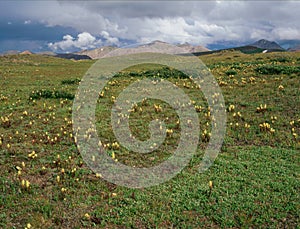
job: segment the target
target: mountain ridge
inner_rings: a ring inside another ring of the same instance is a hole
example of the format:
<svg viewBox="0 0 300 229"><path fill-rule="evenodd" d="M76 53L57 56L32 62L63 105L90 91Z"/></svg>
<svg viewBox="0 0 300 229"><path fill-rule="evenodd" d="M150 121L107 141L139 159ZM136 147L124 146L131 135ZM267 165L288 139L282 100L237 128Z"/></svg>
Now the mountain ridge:
<svg viewBox="0 0 300 229"><path fill-rule="evenodd" d="M267 50L284 50L284 48L282 48L279 44L274 41L270 41L265 39L261 39L257 41L249 45L249 46L253 46L259 48Z"/></svg>
<svg viewBox="0 0 300 229"><path fill-rule="evenodd" d="M48 51L41 52L36 54L43 55L47 55L54 56L62 58L79 60L80 59L98 59L106 57L127 55L132 54L144 52L161 52L171 54L193 54L198 56L208 54L229 50L240 51L247 54L256 53L266 52L289 51L293 52L296 51L300 51L300 45L295 44L292 48L286 49L280 46L277 42L264 39L260 39L253 43L247 45L215 50L210 50L204 46L198 45L192 45L188 43L175 44L175 45L159 40L155 40L149 43L136 46L123 47L119 48L115 46L104 46L94 49L88 50L84 50L72 53L56 53ZM10 50L0 55L35 54L28 50L22 52L14 50Z"/></svg>

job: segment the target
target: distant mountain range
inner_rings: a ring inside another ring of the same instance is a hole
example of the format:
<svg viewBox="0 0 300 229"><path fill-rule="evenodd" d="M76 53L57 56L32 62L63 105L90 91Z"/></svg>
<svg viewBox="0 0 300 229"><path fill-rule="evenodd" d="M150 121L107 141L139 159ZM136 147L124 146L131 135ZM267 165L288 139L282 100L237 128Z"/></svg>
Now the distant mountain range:
<svg viewBox="0 0 300 229"><path fill-rule="evenodd" d="M77 53L75 54L86 55L94 59L99 59L104 57L115 56L119 56L137 53L146 52L162 52L170 54L190 53L199 52L205 52L210 51L210 50L202 46L193 46L187 43L183 44L175 45L175 46L168 43L156 40L148 44L141 45L136 47L128 48L119 48L110 46L102 47L92 50L85 50Z"/></svg>
<svg viewBox="0 0 300 229"><path fill-rule="evenodd" d="M91 50L85 50L75 53L64 53L42 52L36 54L53 56L61 58L72 59L76 60L87 59L98 59L106 57L127 55L130 54L145 52L161 52L171 54L187 54L191 53L197 56L207 54L214 53L226 50L235 50L243 52L248 54L252 53L271 52L296 51L300 51L300 44L295 42L295 46L286 50L277 43L273 41L269 41L264 39L261 39L251 44L244 46L235 47L227 49L214 50L210 50L202 46L194 46L188 43L174 45L164 42L156 40L150 43L137 46L133 47L129 47L121 48L110 46L105 46ZM32 54L29 50L21 52L12 50L5 53L6 55L25 54L29 55Z"/></svg>

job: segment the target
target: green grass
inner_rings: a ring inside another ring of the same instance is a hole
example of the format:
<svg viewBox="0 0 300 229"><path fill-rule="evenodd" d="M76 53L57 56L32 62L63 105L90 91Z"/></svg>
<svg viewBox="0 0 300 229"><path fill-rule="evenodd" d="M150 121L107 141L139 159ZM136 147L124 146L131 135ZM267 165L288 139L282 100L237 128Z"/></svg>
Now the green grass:
<svg viewBox="0 0 300 229"><path fill-rule="evenodd" d="M182 74L170 68L150 64L135 66L120 73L109 82L103 94L98 100L96 111L96 124L99 137L106 145L110 155L114 150L117 159L122 163L139 167L155 165L168 158L178 143L180 132L177 115L168 104L157 100L149 99L137 105L131 114L130 119L132 134L143 141L150 137L148 127L151 120L158 118L165 121L167 127L174 131L157 150L147 155L129 152L124 147L112 148L111 144L117 141L112 131L110 123L110 110L113 104L113 99L127 86L139 79L147 77L164 78L174 83L186 92L198 108L201 132L198 150L188 166L174 178L159 186L140 189L131 189L117 186L97 177L86 165L76 147L72 130L72 99L76 92L79 81L94 61L74 61L35 55L14 55L0 57L0 197L0 228L23 228L29 223L35 228L87 228L94 227L117 228L170 228L174 227L183 228L295 228L299 225L300 191L299 172L300 128L299 53L272 53L247 55L236 51L201 56L201 60L208 66L221 87L225 99L228 119L226 136L220 153L213 166L204 173L198 173L196 167L201 161L208 140L203 136L204 130L210 132L210 117L207 116L208 108L203 96L191 81ZM274 132L259 126L264 123L269 123ZM153 105L161 105L162 111L157 113ZM23 187L22 180L30 182L29 188ZM32 158L27 155L36 152L37 157ZM260 110L256 108L266 105L266 109ZM208 187L210 180L213 184L212 188Z"/></svg>

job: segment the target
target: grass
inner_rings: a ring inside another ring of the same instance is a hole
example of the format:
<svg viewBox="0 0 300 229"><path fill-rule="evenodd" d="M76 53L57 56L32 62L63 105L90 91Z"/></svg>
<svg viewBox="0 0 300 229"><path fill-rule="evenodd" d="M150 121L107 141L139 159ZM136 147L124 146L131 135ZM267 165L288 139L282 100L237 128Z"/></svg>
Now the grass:
<svg viewBox="0 0 300 229"><path fill-rule="evenodd" d="M123 147L111 146L116 140L110 125L110 111L114 99L127 86L138 79L146 77L166 78L184 90L194 102L200 119L200 143L196 154L186 168L174 178L159 186L141 189L129 189L109 183L92 172L83 161L75 145L72 130L72 99L76 92L79 81L94 61L90 60L74 61L35 55L14 55L0 57L0 153L0 228L24 228L29 223L35 228L78 228L91 227L122 228L126 227L139 228L169 228L173 227L188 228L296 228L299 224L299 192L300 108L299 53L272 53L248 55L235 51L201 56L201 60L210 68L221 88L225 99L228 119L226 136L220 153L213 166L204 173L198 173L196 167L201 161L209 136L211 120L208 113L209 110L203 96L191 81L183 75L164 66L150 65L139 65L123 71L111 80L99 98L96 110L96 125L99 136L111 156L113 151L116 157L121 163L142 167L152 166L161 162L170 156L180 137L177 115L168 104L158 100L148 99L136 105L130 117L131 133L143 141L149 138L148 123L157 118L165 121L167 128L173 131L155 152L145 155L129 152ZM22 180L31 182L28 186L22 184ZM162 107L158 111L155 106Z"/></svg>

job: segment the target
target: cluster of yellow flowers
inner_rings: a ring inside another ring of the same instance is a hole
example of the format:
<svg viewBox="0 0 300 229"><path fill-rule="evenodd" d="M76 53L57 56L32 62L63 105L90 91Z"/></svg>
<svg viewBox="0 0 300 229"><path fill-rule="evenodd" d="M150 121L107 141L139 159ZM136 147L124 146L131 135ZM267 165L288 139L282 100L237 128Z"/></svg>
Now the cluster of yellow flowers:
<svg viewBox="0 0 300 229"><path fill-rule="evenodd" d="M104 91L103 91L99 93L99 97L102 98L104 97Z"/></svg>
<svg viewBox="0 0 300 229"><path fill-rule="evenodd" d="M112 149L116 150L120 149L120 146L118 142L113 142L111 146L112 146Z"/></svg>
<svg viewBox="0 0 300 229"><path fill-rule="evenodd" d="M6 116L2 117L1 115L1 125L5 128L9 128L11 126L11 122L9 118L9 117Z"/></svg>
<svg viewBox="0 0 300 229"><path fill-rule="evenodd" d="M154 106L155 112L160 113L158 112L162 112L162 108L161 105L158 105L154 104Z"/></svg>
<svg viewBox="0 0 300 229"><path fill-rule="evenodd" d="M21 187L25 189L29 189L30 187L30 182L27 180L22 179L21 183Z"/></svg>
<svg viewBox="0 0 300 229"><path fill-rule="evenodd" d="M271 121L273 124L276 120L277 122L277 117L275 116L271 116Z"/></svg>
<svg viewBox="0 0 300 229"><path fill-rule="evenodd" d="M195 105L195 108L196 112L201 112L202 110L202 106Z"/></svg>
<svg viewBox="0 0 300 229"><path fill-rule="evenodd" d="M267 106L265 103L263 106L261 103L259 107L257 107L256 112L258 113L262 113L266 111L267 110Z"/></svg>
<svg viewBox="0 0 300 229"><path fill-rule="evenodd" d="M250 125L246 123L245 123L244 127L246 128L244 129L249 129L250 127Z"/></svg>
<svg viewBox="0 0 300 229"><path fill-rule="evenodd" d="M234 112L233 115L234 118L241 118L242 116L240 112Z"/></svg>
<svg viewBox="0 0 300 229"><path fill-rule="evenodd" d="M31 152L33 153L28 154L28 157L32 159L36 158L37 157L37 153L34 151Z"/></svg>
<svg viewBox="0 0 300 229"><path fill-rule="evenodd" d="M8 97L3 95L4 94L0 94L0 101L3 101L8 100Z"/></svg>
<svg viewBox="0 0 300 229"><path fill-rule="evenodd" d="M296 139L297 139L298 135L297 136L296 130L294 126L295 122L293 119L291 122L290 120L290 124L292 128L291 130L293 138ZM300 121L299 119L298 121Z"/></svg>
<svg viewBox="0 0 300 229"><path fill-rule="evenodd" d="M173 134L173 130L171 129L166 129L166 132L167 136L171 136Z"/></svg>
<svg viewBox="0 0 300 229"><path fill-rule="evenodd" d="M263 123L259 125L261 131L266 132L274 133L275 131L275 129L271 128L270 124L266 122Z"/></svg>
<svg viewBox="0 0 300 229"><path fill-rule="evenodd" d="M256 79L255 77L250 77L249 79L250 83L255 83Z"/></svg>
<svg viewBox="0 0 300 229"><path fill-rule="evenodd" d="M231 104L230 106L229 104L228 110L229 112L233 112L235 110L235 106Z"/></svg>
<svg viewBox="0 0 300 229"><path fill-rule="evenodd" d="M201 135L201 138L203 142L208 142L210 140L211 134L212 133L210 133L205 129Z"/></svg>

